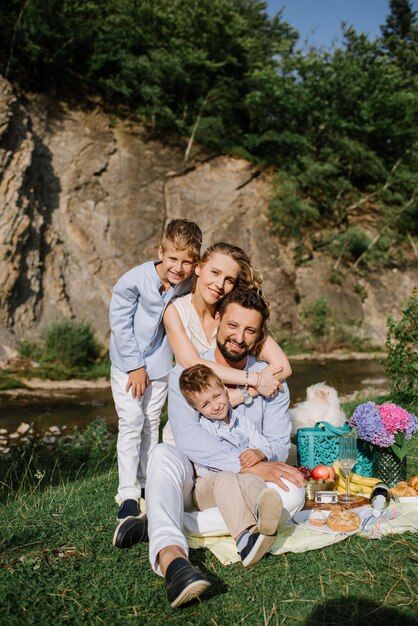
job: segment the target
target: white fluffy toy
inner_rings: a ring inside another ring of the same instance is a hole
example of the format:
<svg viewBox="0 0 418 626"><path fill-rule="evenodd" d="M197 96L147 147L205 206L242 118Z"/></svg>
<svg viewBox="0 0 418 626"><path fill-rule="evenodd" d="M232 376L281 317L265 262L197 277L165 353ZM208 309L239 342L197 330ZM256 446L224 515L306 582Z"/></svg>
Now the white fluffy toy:
<svg viewBox="0 0 418 626"><path fill-rule="evenodd" d="M323 381L309 386L306 391L307 399L299 403L289 410L292 427L292 435L295 435L299 428L310 427L314 427L317 422L321 421L325 421L337 427L343 426L346 420L346 416L340 407L340 403L337 392L334 388L327 385Z"/></svg>

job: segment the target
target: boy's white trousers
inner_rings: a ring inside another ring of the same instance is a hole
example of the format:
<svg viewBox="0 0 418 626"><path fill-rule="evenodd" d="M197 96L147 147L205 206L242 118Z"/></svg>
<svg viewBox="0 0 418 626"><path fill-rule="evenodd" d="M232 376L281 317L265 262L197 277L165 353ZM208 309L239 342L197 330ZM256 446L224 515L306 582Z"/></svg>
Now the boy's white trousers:
<svg viewBox="0 0 418 626"><path fill-rule="evenodd" d="M149 548L151 565L155 572L161 575L157 561L158 554L161 549L170 545L180 546L188 555L188 546L185 534L190 535L220 536L230 534L218 509L213 508L198 512L190 512L195 511L192 498L194 483L193 467L189 460L177 447L162 443L154 447L150 454L147 473L146 507L148 519L148 529L150 540ZM303 507L305 500L305 487L299 488L285 480L290 492L285 491L273 483L266 483L270 487L275 487L281 495L283 503L283 511L280 523L288 520Z"/></svg>
<svg viewBox="0 0 418 626"><path fill-rule="evenodd" d="M133 499L138 500L141 494L141 488L145 486L146 472L150 450L158 443L160 415L167 396L168 382L168 376L162 379L150 381L143 397L139 400L132 398L131 391L125 391L128 380L128 375L112 364L111 371L111 386L115 405L118 416L118 431L117 448L119 479L118 494L119 500Z"/></svg>

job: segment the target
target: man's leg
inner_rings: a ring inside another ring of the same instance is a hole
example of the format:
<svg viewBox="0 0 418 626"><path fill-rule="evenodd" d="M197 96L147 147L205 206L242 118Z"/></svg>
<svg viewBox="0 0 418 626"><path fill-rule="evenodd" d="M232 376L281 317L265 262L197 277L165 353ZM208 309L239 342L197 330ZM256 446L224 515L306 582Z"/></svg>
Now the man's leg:
<svg viewBox="0 0 418 626"><path fill-rule="evenodd" d="M148 522L148 531L150 539L150 556L151 566L157 574L163 574L159 565L158 558L160 551L169 546L176 546L182 549L184 555L188 556L188 546L183 530L183 520L184 510L193 510L192 492L194 485L193 468L189 460L178 448L164 444L159 444L151 450L147 471L147 484L146 503Z"/></svg>
<svg viewBox="0 0 418 626"><path fill-rule="evenodd" d="M200 596L211 585L204 575L188 561L188 544L183 532L183 512L193 507L192 492L194 485L193 468L187 457L174 446L159 443L151 452L147 472L147 495L146 499L150 545L149 549L151 565L155 572L165 577L167 595L171 606L175 608Z"/></svg>
<svg viewBox="0 0 418 626"><path fill-rule="evenodd" d="M186 535L195 536L222 536L230 534L226 525L218 508L212 508L204 511L192 512L186 512L184 515L184 530ZM281 497L283 506L282 514L279 523L284 523L293 517L294 514L303 508L305 500L305 487L297 487L288 481L284 480L289 489L288 493L279 487L274 483L267 483L267 486L276 489Z"/></svg>

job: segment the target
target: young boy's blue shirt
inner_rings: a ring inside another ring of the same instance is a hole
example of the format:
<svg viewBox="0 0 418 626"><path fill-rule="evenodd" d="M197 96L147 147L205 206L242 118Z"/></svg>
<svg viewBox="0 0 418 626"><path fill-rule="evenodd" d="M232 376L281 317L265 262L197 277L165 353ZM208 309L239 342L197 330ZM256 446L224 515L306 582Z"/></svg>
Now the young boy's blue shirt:
<svg viewBox="0 0 418 626"><path fill-rule="evenodd" d="M239 413L230 407L229 412L229 425L222 420L215 420L207 418L203 415L199 414L200 423L205 430L221 441L226 441L239 453L247 449L258 449L262 451L266 457L267 462L275 457L275 451L269 440L259 432L251 421L244 415ZM195 468L199 476L205 475L209 470L204 466L196 466Z"/></svg>
<svg viewBox="0 0 418 626"><path fill-rule="evenodd" d="M111 333L109 351L111 363L126 373L144 366L151 381L162 378L168 374L172 366L172 353L162 323L162 318L166 307L173 298L187 294L191 291L193 274L177 285L165 291L156 269L157 261L148 261L126 272L118 281L113 289L109 312Z"/></svg>
<svg viewBox="0 0 418 626"><path fill-rule="evenodd" d="M183 368L178 364L171 370L169 378L168 411L169 420L176 446L197 466L212 469L231 471L236 473L240 471L240 463L239 456L242 451L228 441L214 436L206 430L201 422L199 413L189 405L180 390L179 385L179 378ZM260 395L254 397L249 407L241 403L235 410L239 415L243 415L252 422L255 427L269 442L273 455L268 460L286 462L289 453L290 445L291 424L288 410L290 399L288 387L285 381L282 386L282 391L273 398L266 398ZM261 371L266 367L266 363L257 360L252 356L248 356L246 367L250 371ZM201 354L202 358L212 361L216 361L213 350L208 350Z"/></svg>

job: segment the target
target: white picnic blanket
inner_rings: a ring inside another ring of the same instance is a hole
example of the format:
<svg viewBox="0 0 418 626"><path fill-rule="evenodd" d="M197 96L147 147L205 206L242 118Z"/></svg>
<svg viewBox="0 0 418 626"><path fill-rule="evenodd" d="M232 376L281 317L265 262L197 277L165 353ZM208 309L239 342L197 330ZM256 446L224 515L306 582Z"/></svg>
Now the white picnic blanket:
<svg viewBox="0 0 418 626"><path fill-rule="evenodd" d="M334 535L322 533L316 530L310 530L291 521L279 526L276 540L270 551L273 555L277 555L289 552L299 553L322 548L345 540L349 535L343 533ZM376 537L362 533L358 535L367 539L377 538L381 535L418 531L418 497L416 502L401 502L391 505L391 510L396 517L390 519L382 517L379 521L380 526L379 533ZM229 536L221 537L187 537L190 548L198 548L207 547L225 566L240 561L236 548L235 541ZM370 516L372 508L368 506L357 510L363 520Z"/></svg>

